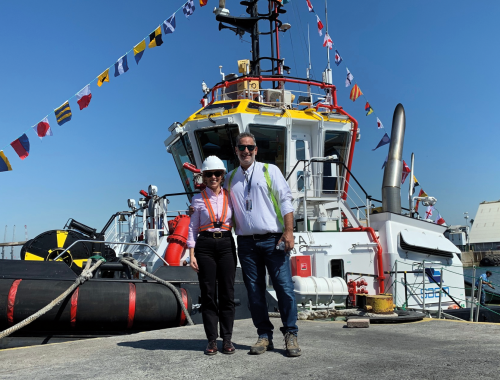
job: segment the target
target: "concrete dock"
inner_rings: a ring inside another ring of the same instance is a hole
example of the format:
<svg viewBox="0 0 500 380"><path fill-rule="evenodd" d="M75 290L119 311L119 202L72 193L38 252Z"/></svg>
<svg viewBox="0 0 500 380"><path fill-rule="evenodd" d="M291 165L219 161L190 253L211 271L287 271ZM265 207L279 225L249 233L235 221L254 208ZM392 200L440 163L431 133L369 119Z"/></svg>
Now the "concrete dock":
<svg viewBox="0 0 500 380"><path fill-rule="evenodd" d="M0 379L104 379L108 380L123 379L287 379L450 379L456 378L493 379L499 377L500 325L426 319L420 322L401 324L372 325L364 329L347 329L345 322L309 321L299 321L299 340L303 353L299 358L287 358L282 345L282 338L277 333L275 341L276 350L258 356L248 355L249 346L257 340L251 320L240 320L235 322L234 339L237 352L233 355L204 356L203 352L206 342L202 325L155 331L117 337L93 339L23 348L0 350ZM281 321L274 319L276 325Z"/></svg>

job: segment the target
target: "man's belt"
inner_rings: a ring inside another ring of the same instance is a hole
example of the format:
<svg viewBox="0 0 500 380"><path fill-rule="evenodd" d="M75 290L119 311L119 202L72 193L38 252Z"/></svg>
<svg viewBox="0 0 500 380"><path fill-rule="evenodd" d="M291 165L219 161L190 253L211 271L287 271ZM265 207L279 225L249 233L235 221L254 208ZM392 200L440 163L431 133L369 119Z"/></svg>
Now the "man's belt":
<svg viewBox="0 0 500 380"><path fill-rule="evenodd" d="M254 240L264 240L271 237L281 237L282 235L282 233L267 233L265 234L261 234L245 235L241 235L238 237L245 238L251 238Z"/></svg>
<svg viewBox="0 0 500 380"><path fill-rule="evenodd" d="M231 231L221 231L215 232L203 231L199 233L200 236L207 237L211 238L218 239L226 237L231 237L232 235Z"/></svg>

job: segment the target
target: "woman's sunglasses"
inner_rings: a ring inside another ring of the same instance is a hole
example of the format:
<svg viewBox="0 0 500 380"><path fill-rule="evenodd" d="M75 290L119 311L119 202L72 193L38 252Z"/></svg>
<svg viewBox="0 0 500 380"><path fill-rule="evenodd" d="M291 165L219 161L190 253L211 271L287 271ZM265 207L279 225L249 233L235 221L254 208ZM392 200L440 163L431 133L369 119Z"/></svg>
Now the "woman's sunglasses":
<svg viewBox="0 0 500 380"><path fill-rule="evenodd" d="M254 151L254 150L256 146L257 145L240 145L238 144L237 146L239 150L239 151L244 152L247 147L249 151L250 152Z"/></svg>
<svg viewBox="0 0 500 380"><path fill-rule="evenodd" d="M203 171L203 176L207 178L211 178L214 174L217 178L222 176L223 172L224 171L205 171L204 173Z"/></svg>

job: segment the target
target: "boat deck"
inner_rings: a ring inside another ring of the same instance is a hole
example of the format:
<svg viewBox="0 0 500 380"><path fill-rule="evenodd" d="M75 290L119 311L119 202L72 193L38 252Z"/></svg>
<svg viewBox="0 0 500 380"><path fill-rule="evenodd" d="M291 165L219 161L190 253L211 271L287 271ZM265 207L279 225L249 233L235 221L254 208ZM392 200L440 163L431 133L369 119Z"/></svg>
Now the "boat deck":
<svg viewBox="0 0 500 380"><path fill-rule="evenodd" d="M235 321L234 339L237 352L233 355L204 356L203 352L206 342L202 325L154 331L125 336L85 340L13 349L0 350L0 379L52 379L56 378L121 380L130 378L199 379L295 379L299 378L372 379L425 379L458 378L490 379L498 377L498 353L500 349L500 325L462 322L426 319L420 322L386 325L372 325L367 329L355 329L345 328L345 322L310 321L299 321L299 339L303 352L302 357L288 358L282 348L282 339L276 335L275 345L277 349L259 356L248 355L248 348L256 341L255 330L250 319Z"/></svg>

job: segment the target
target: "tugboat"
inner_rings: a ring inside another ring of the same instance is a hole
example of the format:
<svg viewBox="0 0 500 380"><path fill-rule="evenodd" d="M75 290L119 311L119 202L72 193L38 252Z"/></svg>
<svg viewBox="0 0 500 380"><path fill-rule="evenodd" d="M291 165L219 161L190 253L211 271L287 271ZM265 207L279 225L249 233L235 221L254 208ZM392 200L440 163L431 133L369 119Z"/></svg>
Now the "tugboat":
<svg viewBox="0 0 500 380"><path fill-rule="evenodd" d="M0 264L0 329L4 329L35 313L64 291L82 271L86 262L96 256L106 259L90 280L83 284L56 307L22 330L23 334L99 334L124 333L183 325L186 320L174 291L124 264L123 257L133 261L146 272L171 283L181 292L184 305L194 322L201 323L198 280L194 271L182 265L181 260L186 244L189 216L183 215L174 216L168 210L169 197L186 196L190 199L202 187L198 168L208 155L217 155L230 171L239 165L235 152L235 137L242 132L251 132L256 138L259 161L276 165L286 178L293 195L295 249L290 253L297 303L314 307L356 307L360 295L380 295L391 292L395 306L425 311L451 307L464 307L465 292L460 251L443 234L446 228L414 218L411 201L407 216L402 214L400 190L405 122L404 107L397 105L394 115L390 148L382 185L381 212L374 213L374 200L363 188L351 171L356 142L360 139L358 122L339 105L329 64L321 81L290 76L279 51L279 34L289 28L278 17L287 11L280 0L249 0L241 2L249 17L233 17L222 0L214 11L221 31L228 28L238 36L250 34L252 42L252 58L238 61L238 74L222 75L222 81L210 88L203 82L202 107L182 122L174 122L164 143L167 150L172 156L186 192L159 196L157 187L151 185L137 204L132 198L128 200L129 211L115 213L100 232L74 220L69 220L64 229L45 232L23 245L20 261L2 260ZM239 268L236 283L236 318L249 318L248 301ZM260 57L260 34L271 35L271 57ZM271 284L268 280L268 300L270 313L278 310ZM304 92L292 91L290 84L302 84L308 89ZM264 3L265 13L259 13L259 3ZM269 31L262 33L260 26L269 25ZM431 202L430 197L419 200Z"/></svg>

